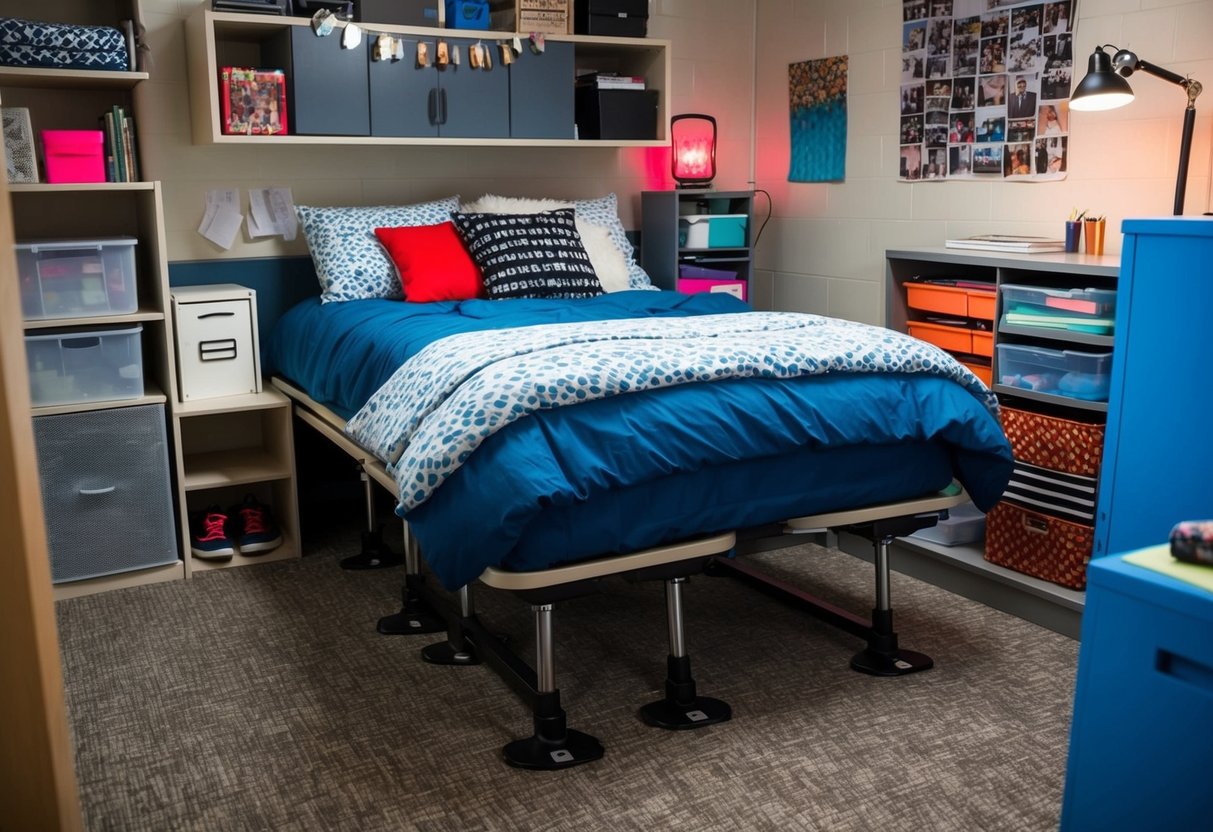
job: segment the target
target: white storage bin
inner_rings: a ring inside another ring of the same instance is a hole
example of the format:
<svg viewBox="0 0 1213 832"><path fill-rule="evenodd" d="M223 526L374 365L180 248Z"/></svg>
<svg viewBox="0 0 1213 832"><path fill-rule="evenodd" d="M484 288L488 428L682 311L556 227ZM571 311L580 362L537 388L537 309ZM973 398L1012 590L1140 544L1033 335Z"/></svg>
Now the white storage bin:
<svg viewBox="0 0 1213 832"><path fill-rule="evenodd" d="M259 393L262 389L260 367L255 290L234 283L177 287L172 290L172 304L177 340L177 357L180 401L185 402L214 397Z"/></svg>
<svg viewBox="0 0 1213 832"><path fill-rule="evenodd" d="M25 337L31 392L31 403L35 406L61 405L95 401L137 399L143 395L143 374L140 335L143 326L137 324L129 328L82 331L52 331Z"/></svg>
<svg viewBox="0 0 1213 832"><path fill-rule="evenodd" d="M679 240L682 247L692 249L723 248L746 248L746 231L748 216L744 214L722 214L718 215L699 214L679 216Z"/></svg>
<svg viewBox="0 0 1213 832"><path fill-rule="evenodd" d="M918 530L909 536L948 546L962 545L978 542L984 538L986 515L979 511L972 502L966 502L948 510L948 517L938 521L935 526Z"/></svg>
<svg viewBox="0 0 1213 832"><path fill-rule="evenodd" d="M91 240L64 240L20 243L16 245L22 311L25 320L34 320L128 314L135 312L138 306L136 282L135 239L127 237Z"/></svg>

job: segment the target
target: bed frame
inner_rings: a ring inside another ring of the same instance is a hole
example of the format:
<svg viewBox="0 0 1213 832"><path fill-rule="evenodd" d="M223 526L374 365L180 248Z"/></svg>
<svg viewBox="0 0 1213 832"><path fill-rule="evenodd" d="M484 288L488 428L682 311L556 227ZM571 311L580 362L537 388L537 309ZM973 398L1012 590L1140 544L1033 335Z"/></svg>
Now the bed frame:
<svg viewBox="0 0 1213 832"><path fill-rule="evenodd" d="M556 603L596 591L605 577L664 581L669 641L665 697L640 708L640 716L647 724L672 730L697 728L729 720L732 711L726 702L698 695L686 650L682 608L682 586L692 574L731 575L866 640L866 647L851 660L851 668L877 676L897 676L930 668L933 660L920 653L900 649L891 620L889 546L894 538L934 525L946 510L968 500L963 490L956 488L937 495L787 520L789 532L850 531L873 541L877 601L870 620L852 614L759 571L733 555L737 536L731 532L524 573L490 567L478 579L485 585L517 595L532 606L537 667L533 669L513 652L504 639L489 631L476 615L471 585L459 589L453 602L426 582L417 545L404 524L404 580L401 610L378 620L377 631L387 635L418 634L447 631L447 640L422 648L422 658L431 663L454 665L490 664L533 709L533 734L505 745L502 755L510 765L531 769L562 769L601 758L604 749L596 737L568 728L555 681L553 618ZM343 432L345 420L284 379L275 377L270 382L292 400L298 418L346 452L360 467L366 493L367 527L358 566L383 553L375 517L373 485L378 484L396 496L397 485L382 463Z"/></svg>

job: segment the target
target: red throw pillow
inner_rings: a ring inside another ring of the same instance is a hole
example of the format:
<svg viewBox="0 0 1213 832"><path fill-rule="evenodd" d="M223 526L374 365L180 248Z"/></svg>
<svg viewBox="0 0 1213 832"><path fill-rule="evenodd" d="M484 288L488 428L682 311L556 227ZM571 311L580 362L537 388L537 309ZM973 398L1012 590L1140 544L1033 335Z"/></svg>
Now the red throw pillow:
<svg viewBox="0 0 1213 832"><path fill-rule="evenodd" d="M425 302L469 299L483 296L483 284L480 271L470 256L451 222L435 225L404 227L377 228L373 231L395 265L401 281L406 300L410 302Z"/></svg>

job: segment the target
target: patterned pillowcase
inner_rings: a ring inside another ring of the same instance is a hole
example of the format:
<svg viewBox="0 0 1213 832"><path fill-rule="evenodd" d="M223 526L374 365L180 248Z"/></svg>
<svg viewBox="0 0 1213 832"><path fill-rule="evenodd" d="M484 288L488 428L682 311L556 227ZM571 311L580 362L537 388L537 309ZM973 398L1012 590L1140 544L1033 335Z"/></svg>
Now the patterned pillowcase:
<svg viewBox="0 0 1213 832"><path fill-rule="evenodd" d="M576 229L574 209L565 208L537 214L452 213L452 219L472 257L481 270L486 291L490 299L519 298L578 298L599 296L603 291Z"/></svg>
<svg viewBox="0 0 1213 832"><path fill-rule="evenodd" d="M322 290L321 303L369 299L402 299L403 292L393 264L377 241L373 230L378 227L393 227L435 225L450 219L450 213L459 207L458 195L432 202L402 206L317 207L300 205L296 208Z"/></svg>
<svg viewBox="0 0 1213 832"><path fill-rule="evenodd" d="M576 209L578 217L592 223L606 228L612 242L625 259L627 269L629 289L656 290L647 274L635 261L633 248L627 238L626 233L618 216L618 203L615 193L610 193L603 197L595 199L570 201L505 197L488 194L460 208L466 212L507 213L533 213L571 205Z"/></svg>

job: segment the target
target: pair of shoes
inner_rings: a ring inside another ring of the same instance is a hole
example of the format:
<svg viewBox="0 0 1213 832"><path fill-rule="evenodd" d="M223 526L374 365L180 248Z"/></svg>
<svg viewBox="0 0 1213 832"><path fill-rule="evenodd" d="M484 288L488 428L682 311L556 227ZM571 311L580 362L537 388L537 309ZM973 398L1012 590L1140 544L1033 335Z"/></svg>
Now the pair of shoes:
<svg viewBox="0 0 1213 832"><path fill-rule="evenodd" d="M212 506L192 516L190 524L191 550L194 556L206 559L228 559L238 551L246 555L262 553L274 549L282 543L282 536L269 508L259 502L251 495L247 495L242 502L225 512L218 506Z"/></svg>

